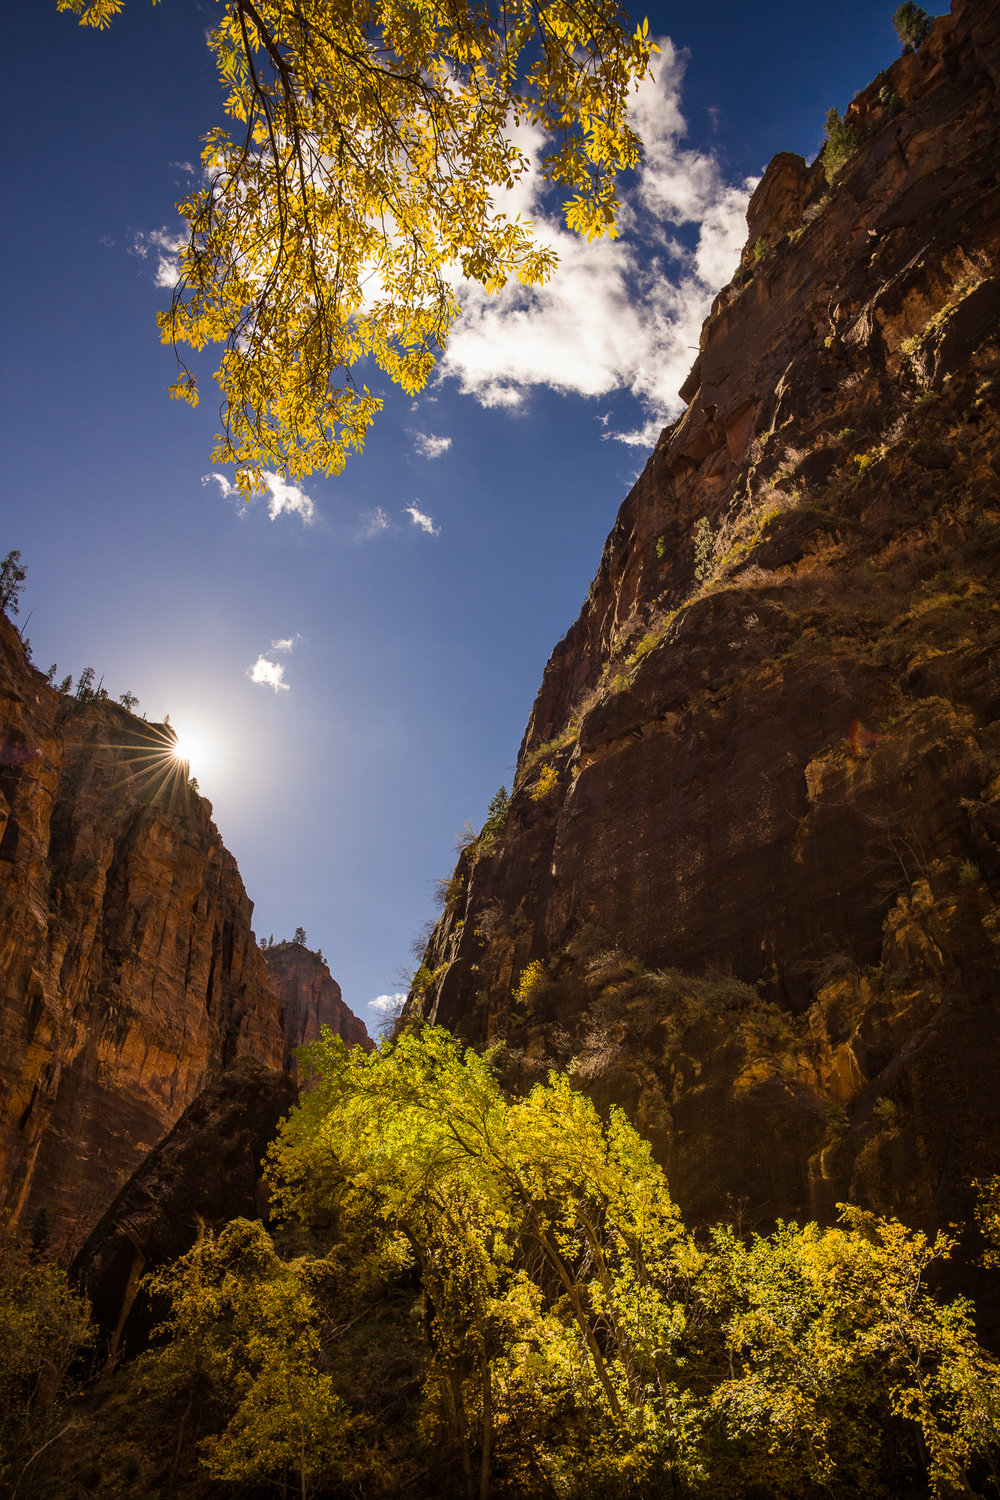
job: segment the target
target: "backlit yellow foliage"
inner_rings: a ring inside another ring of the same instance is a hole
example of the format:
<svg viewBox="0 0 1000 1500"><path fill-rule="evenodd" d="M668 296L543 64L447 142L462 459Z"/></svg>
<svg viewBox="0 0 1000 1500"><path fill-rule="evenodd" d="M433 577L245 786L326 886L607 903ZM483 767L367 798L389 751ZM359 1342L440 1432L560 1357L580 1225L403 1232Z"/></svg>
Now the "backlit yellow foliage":
<svg viewBox="0 0 1000 1500"><path fill-rule="evenodd" d="M544 967L540 960L533 960L522 972L514 996L515 1000L519 1003L525 1003L544 980Z"/></svg>
<svg viewBox="0 0 1000 1500"><path fill-rule="evenodd" d="M541 801L558 785L558 773L550 763L546 763L541 769L538 776L529 792L530 798L537 803Z"/></svg>
<svg viewBox="0 0 1000 1500"><path fill-rule="evenodd" d="M464 278L497 292L512 276L529 285L547 279L555 253L535 242L530 225L506 213L499 201L530 165L511 133L520 125L539 127L552 138L542 175L562 192L567 223L587 238L616 232L615 174L637 163L640 142L627 123L628 95L649 68L648 23L632 30L619 0L509 0L441 6L429 0L228 0L210 37L233 129L214 127L204 138L204 185L178 206L190 229L172 305L159 319L162 340L174 346L224 345L219 371L225 427L212 461L237 465L237 482L244 496L254 492L263 468L281 468L295 476L341 470L350 451L359 449L382 401L351 375L355 366L373 363L410 394L424 387L459 309L455 286ZM85 25L103 28L121 8L121 0L56 0ZM196 405L200 395L195 375L183 365L170 394Z"/></svg>

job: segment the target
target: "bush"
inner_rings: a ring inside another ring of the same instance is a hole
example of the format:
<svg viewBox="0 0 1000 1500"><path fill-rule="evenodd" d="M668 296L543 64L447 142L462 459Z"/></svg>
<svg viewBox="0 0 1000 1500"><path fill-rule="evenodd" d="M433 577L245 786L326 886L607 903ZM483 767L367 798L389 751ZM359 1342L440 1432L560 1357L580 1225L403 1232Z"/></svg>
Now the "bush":
<svg viewBox="0 0 1000 1500"><path fill-rule="evenodd" d="M707 518L703 516L696 522L693 533L694 553L694 580L699 583L704 582L710 574L712 568L716 535Z"/></svg>
<svg viewBox="0 0 1000 1500"><path fill-rule="evenodd" d="M93 1341L94 1332L86 1300L71 1291L65 1271L37 1259L25 1243L5 1229L0 1229L0 1490L7 1480L27 1496L41 1455L67 1427L64 1408L72 1386L68 1373L79 1352Z"/></svg>
<svg viewBox="0 0 1000 1500"><path fill-rule="evenodd" d="M558 785L558 773L549 762L541 767L538 777L529 792L531 800L537 802L542 801Z"/></svg>
<svg viewBox="0 0 1000 1500"><path fill-rule="evenodd" d="M860 146L863 138L862 133L858 128L842 119L836 107L829 109L826 120L826 138L821 153L823 168L828 181L832 182Z"/></svg>

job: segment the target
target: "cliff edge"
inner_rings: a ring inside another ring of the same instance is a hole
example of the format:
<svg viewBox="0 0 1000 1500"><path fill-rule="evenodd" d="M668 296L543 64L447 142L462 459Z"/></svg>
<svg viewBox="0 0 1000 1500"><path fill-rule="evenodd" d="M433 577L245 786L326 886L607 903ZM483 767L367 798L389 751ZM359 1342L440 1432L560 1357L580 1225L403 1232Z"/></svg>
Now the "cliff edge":
<svg viewBox="0 0 1000 1500"><path fill-rule="evenodd" d="M172 734L109 701L84 701L58 693L28 664L16 631L0 617L0 1073L0 1206L28 1228L41 1213L58 1245L77 1247L144 1156L167 1133L199 1091L239 1055L279 1069L286 1049L279 1007L250 927L252 910L236 865L211 820L211 805L194 790L172 752Z"/></svg>
<svg viewBox="0 0 1000 1500"><path fill-rule="evenodd" d="M478 1044L501 1042L521 1083L552 1063L569 1067L598 1100L622 1102L652 1142L687 1216L713 1218L738 1208L758 1222L803 1213L829 1219L844 1198L930 1226L969 1216L973 1178L1000 1170L998 947L1000 943L1000 605L1000 276L1000 5L957 1L917 52L902 57L856 98L845 114L846 151L809 164L786 152L773 161L750 203L747 246L734 281L717 296L683 395L688 410L662 437L619 514L582 613L549 660L520 751L512 798L464 853L408 1003L407 1016L446 1024Z"/></svg>

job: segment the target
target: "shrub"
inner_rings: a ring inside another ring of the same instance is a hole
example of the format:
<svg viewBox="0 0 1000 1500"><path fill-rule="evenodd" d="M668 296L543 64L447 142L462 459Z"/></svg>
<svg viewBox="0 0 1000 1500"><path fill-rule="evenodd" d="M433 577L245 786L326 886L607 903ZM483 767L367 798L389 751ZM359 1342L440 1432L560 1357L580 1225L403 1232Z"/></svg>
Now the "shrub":
<svg viewBox="0 0 1000 1500"><path fill-rule="evenodd" d="M884 85L879 92L879 102L885 110L888 119L895 118L903 109L903 102L897 91L888 85Z"/></svg>
<svg viewBox="0 0 1000 1500"><path fill-rule="evenodd" d="M542 767L536 780L529 792L531 800L537 802L541 801L558 785L558 773L550 763L546 763Z"/></svg>
<svg viewBox="0 0 1000 1500"><path fill-rule="evenodd" d="M534 960L528 964L521 974L514 996L518 1004L525 1004L541 986L544 980L544 966L540 960Z"/></svg>
<svg viewBox="0 0 1000 1500"><path fill-rule="evenodd" d="M699 583L704 582L711 573L716 535L707 518L703 516L696 522L693 533L694 551L694 580Z"/></svg>
<svg viewBox="0 0 1000 1500"><path fill-rule="evenodd" d="M821 153L823 168L828 181L832 182L861 144L863 138L862 133L857 127L842 119L836 107L829 109L826 119L826 138Z"/></svg>

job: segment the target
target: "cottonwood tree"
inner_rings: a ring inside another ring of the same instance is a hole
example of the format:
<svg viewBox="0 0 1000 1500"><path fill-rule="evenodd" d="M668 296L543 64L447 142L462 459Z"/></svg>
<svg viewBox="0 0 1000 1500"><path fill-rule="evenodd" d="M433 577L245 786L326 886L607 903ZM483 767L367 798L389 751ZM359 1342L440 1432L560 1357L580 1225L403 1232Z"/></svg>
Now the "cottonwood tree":
<svg viewBox="0 0 1000 1500"><path fill-rule="evenodd" d="M524 129L543 131L550 147L539 170L562 196L567 223L586 237L616 233L616 174L637 163L641 143L628 124L629 94L650 69L648 23L633 31L619 0L461 0L447 6L419 0L229 0L210 39L233 128L215 127L204 138L204 185L178 206L188 229L172 306L159 317L162 341L177 346L225 345L216 377L221 387L223 430L213 460L237 465L237 484L249 496L267 466L301 477L313 471L340 472L350 451L360 449L381 401L352 372L372 362L411 395L424 387L459 309L456 285L464 278L497 292L513 277L528 285L546 280L556 259L503 199L529 171ZM102 28L122 9L124 0L56 0L84 24ZM196 405L200 393L195 375L183 363L170 394Z"/></svg>
<svg viewBox="0 0 1000 1500"><path fill-rule="evenodd" d="M272 1148L273 1201L301 1221L332 1215L357 1264L415 1266L420 1276L429 1338L428 1415L459 1462L468 1496L488 1496L495 1456L546 1489L555 1475L539 1467L541 1451L602 1494L642 1480L654 1464L679 1474L690 1466L697 1427L689 1397L677 1387L674 1351L686 1319L675 1298L686 1237L659 1167L619 1110L603 1124L592 1103L558 1076L508 1104L488 1063L437 1027L402 1035L389 1051L366 1054L331 1036L308 1050L315 1077Z"/></svg>
<svg viewBox="0 0 1000 1500"><path fill-rule="evenodd" d="M297 1258L284 1260L261 1226L239 1221L200 1243L155 1285L172 1299L171 1343L150 1359L159 1387L189 1414L196 1398L210 1414L214 1435L201 1441L202 1460L219 1481L292 1482L341 1492L350 1474L384 1472L356 1446L371 1440L336 1394L337 1343L394 1287L421 1294L406 1321L423 1332L423 1440L432 1442L436 1491L485 1500L492 1494L722 1498L746 1492L748 1475L780 1500L829 1496L969 1495L996 1457L1000 1426L1000 1365L977 1345L969 1304L939 1302L927 1288L927 1276L953 1243L849 1207L835 1226L779 1224L773 1234L745 1239L726 1226L694 1238L685 1229L649 1149L617 1109L604 1121L589 1100L556 1072L524 1097L508 1098L489 1062L441 1029L426 1026L369 1055L330 1034L303 1052L314 1076L270 1149L271 1205ZM996 1228L996 1182L987 1183L980 1221L988 1234Z"/></svg>
<svg viewBox="0 0 1000 1500"><path fill-rule="evenodd" d="M170 1299L170 1313L161 1331L170 1341L144 1358L143 1381L161 1402L172 1394L184 1402L178 1435L178 1450L195 1402L215 1408L224 1426L201 1443L204 1466L218 1481L276 1482L287 1495L289 1478L294 1475L294 1489L306 1500L316 1474L335 1475L342 1450L345 1412L328 1375L320 1371L321 1350L309 1277L317 1275L315 1265L286 1264L276 1254L270 1237L261 1224L237 1218L216 1235L204 1234L186 1255L151 1279L152 1291Z"/></svg>

